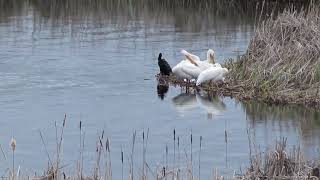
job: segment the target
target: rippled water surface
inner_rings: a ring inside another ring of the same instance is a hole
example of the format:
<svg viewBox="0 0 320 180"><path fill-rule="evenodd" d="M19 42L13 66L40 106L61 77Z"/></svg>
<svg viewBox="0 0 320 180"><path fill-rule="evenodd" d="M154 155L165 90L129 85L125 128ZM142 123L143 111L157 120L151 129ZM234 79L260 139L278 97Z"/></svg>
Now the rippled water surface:
<svg viewBox="0 0 320 180"><path fill-rule="evenodd" d="M119 13L111 11L85 9L71 11L61 8L53 9L40 4L21 3L17 6L6 7L0 14L0 142L7 156L7 160L0 154L0 169L4 172L11 165L9 142L13 135L17 141L16 162L25 173L42 172L47 166L48 158L39 134L39 129L43 134L46 146L53 159L56 148L55 122L60 125L66 112L67 117L63 143L63 161L67 169L75 169L76 162L79 158L79 121L83 121L83 131L85 131L85 143L84 158L86 172L92 172L95 161L95 146L98 134L105 130L105 136L110 138L113 170L113 177L121 177L120 150L124 150L126 162L131 149L132 133L137 130L135 164L137 172L142 163L142 132L150 130L147 151L147 161L154 170L158 165L166 163L166 145L169 151L169 163L173 162L173 132L174 128L180 140L181 166L185 165L185 152L190 153L190 134L193 133L193 156L197 159L194 163L194 171L198 172L199 136L203 136L203 144L201 152L201 176L208 180L214 168L218 168L220 172L232 174L234 170L238 170L248 165L249 149L247 130L255 144L263 149L269 145L273 145L277 138L287 137L289 145L301 146L307 157L311 158L317 156L320 139L320 125L319 112L301 107L280 107L251 102L239 102L231 98L212 97L202 94L187 94L178 87L169 87L168 92L161 97L157 91L167 91L162 87L158 87L155 76L158 72L157 60L158 52L162 53L172 66L182 59L180 49L187 49L205 59L207 49L212 48L216 51L218 62L223 63L224 59L235 57L245 52L253 30L252 19L235 17L216 17L208 12L194 12L162 10L126 9ZM227 144L225 140L225 131L228 137ZM126 174L129 162L125 164Z"/></svg>

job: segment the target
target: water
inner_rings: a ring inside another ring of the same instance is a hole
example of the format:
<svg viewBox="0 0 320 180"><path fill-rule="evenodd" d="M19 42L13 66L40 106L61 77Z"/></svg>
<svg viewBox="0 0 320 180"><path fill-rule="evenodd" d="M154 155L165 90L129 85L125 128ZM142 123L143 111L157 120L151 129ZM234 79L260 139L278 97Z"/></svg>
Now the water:
<svg viewBox="0 0 320 180"><path fill-rule="evenodd" d="M307 158L315 158L319 153L320 121L318 111L301 107L280 107L251 102L239 102L233 99L218 97L208 97L204 95L186 94L178 87L170 87L164 97L158 97L155 74L158 73L157 60L158 53L162 52L171 65L178 63L183 57L179 53L181 49L186 49L204 58L209 47L216 50L218 62L222 63L227 58L235 57L246 50L253 30L252 19L245 17L218 17L208 11L172 12L160 8L152 10L126 8L122 11L107 11L83 7L78 11L60 8L54 9L37 4L22 2L3 8L0 19L0 142L8 159L0 155L1 162L0 167L2 173L11 167L11 156L9 144L11 137L17 139L16 164L20 165L22 173L29 175L43 170L47 167L48 159L44 146L48 149L52 160L56 149L55 122L60 126L66 112L67 117L63 143L63 161L66 166L65 170L73 173L79 156L79 121L83 121L83 129L85 133L85 147L84 152L85 172L92 173L96 157L95 150L98 134L105 130L105 137L110 138L113 170L113 176L118 180L121 176L120 150L125 152L125 177L127 177L129 163L127 158L131 151L132 135L135 130L137 134L134 159L135 173L142 165L142 132L149 132L147 152L147 161L150 167L154 169L167 163L165 149L168 145L170 165L173 160L173 129L180 138L181 166L185 166L185 152L190 155L190 134L193 134L194 171L198 173L199 137L203 136L203 146L201 152L201 176L207 179L212 175L212 169L217 168L220 173L232 175L233 171L247 166L249 154L248 129L252 141L262 149L272 144L281 137L287 137L289 145L300 145ZM44 136L45 146L40 139L39 129ZM225 131L228 136L228 144L225 143Z"/></svg>

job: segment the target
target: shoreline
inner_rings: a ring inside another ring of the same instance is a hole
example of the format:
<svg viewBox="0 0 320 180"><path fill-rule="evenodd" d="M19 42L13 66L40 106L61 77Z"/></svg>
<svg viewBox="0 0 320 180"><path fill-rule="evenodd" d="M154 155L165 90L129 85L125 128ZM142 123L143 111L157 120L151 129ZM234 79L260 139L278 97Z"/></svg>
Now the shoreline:
<svg viewBox="0 0 320 180"><path fill-rule="evenodd" d="M216 86L207 84L203 85L199 87L196 87L195 83L190 83L178 80L174 77L170 77L166 76L156 75L158 82L163 81L158 84L163 85L168 85L179 86L185 88L189 88L189 90L194 91L202 90L209 94L227 97L234 98L241 101L251 101L262 102L271 105L283 105L281 106L290 105L299 105L307 107L316 109L320 108L320 90L316 95L300 96L294 96L283 94L278 94L274 95L266 94L260 90L258 86L254 87L249 87L242 83L238 82L232 82L228 78L224 84L221 83ZM303 94L303 91L299 92Z"/></svg>

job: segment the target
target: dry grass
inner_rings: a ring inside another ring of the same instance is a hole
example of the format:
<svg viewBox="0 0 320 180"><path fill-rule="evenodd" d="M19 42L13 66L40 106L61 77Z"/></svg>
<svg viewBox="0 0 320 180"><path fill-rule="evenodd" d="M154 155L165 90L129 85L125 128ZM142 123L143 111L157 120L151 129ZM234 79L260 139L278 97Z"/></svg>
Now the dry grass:
<svg viewBox="0 0 320 180"><path fill-rule="evenodd" d="M226 65L231 71L229 75L229 83L233 86L239 86L243 87L249 97L260 99L270 102L280 103L284 104L289 103L303 104L315 106L320 106L319 90L320 80L320 12L318 6L312 6L306 11L298 12L294 10L287 10L281 14L276 18L272 16L268 19L260 23L256 29L248 48L247 53L235 61L229 61Z"/></svg>
<svg viewBox="0 0 320 180"><path fill-rule="evenodd" d="M316 166L314 162L309 162L304 160L303 156L299 148L294 148L287 151L287 144L286 139L282 139L282 140L276 143L274 149L270 149L263 153L258 153L257 155L251 156L251 163L245 174L236 178L241 179L280 179L284 180L289 179L307 179L309 180L314 179L318 179L319 175L319 170L318 166Z"/></svg>

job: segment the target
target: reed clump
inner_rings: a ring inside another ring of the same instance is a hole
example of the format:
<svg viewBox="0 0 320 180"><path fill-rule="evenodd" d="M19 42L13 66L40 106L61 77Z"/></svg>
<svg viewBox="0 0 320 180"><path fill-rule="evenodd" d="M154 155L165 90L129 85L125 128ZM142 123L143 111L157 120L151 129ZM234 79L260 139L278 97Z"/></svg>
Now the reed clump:
<svg viewBox="0 0 320 180"><path fill-rule="evenodd" d="M296 104L303 104L315 106L320 106L319 90L320 80L320 13L318 4L300 12L290 9L285 11L276 17L273 16L261 22L256 28L246 53L236 60L232 60L225 64L231 70L228 78L229 82L232 86L241 86L246 91L246 96L250 98L261 99L265 101L283 104L291 103Z"/></svg>
<svg viewBox="0 0 320 180"><path fill-rule="evenodd" d="M283 139L277 142L274 148L269 150L264 153L258 153L257 155L251 156L251 163L249 167L246 171L244 175L236 178L240 179L308 179L310 180L319 178L319 169L317 165L313 162L308 161L304 160L303 156L299 148L295 148L288 150L287 147L287 141L284 137Z"/></svg>

